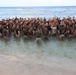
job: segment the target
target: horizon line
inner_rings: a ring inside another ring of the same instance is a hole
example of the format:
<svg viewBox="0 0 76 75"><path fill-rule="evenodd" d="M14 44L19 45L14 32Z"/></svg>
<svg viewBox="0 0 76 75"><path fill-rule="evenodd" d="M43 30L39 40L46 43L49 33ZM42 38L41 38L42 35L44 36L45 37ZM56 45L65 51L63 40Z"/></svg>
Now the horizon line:
<svg viewBox="0 0 76 75"><path fill-rule="evenodd" d="M74 6L70 6L72 5L68 6L0 6L1 7L76 7L76 5Z"/></svg>

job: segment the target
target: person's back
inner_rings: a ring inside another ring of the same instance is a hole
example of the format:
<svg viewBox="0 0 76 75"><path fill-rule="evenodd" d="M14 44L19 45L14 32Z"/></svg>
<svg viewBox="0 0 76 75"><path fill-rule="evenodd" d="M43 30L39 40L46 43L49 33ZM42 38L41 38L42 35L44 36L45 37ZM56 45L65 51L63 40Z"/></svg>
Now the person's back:
<svg viewBox="0 0 76 75"><path fill-rule="evenodd" d="M19 26L18 25L15 29L15 36L18 38L20 38L20 34L21 35Z"/></svg>
<svg viewBox="0 0 76 75"><path fill-rule="evenodd" d="M51 26L51 29L52 33L50 34L55 35L56 35L57 31L57 27L55 26Z"/></svg>
<svg viewBox="0 0 76 75"><path fill-rule="evenodd" d="M0 37L1 37L4 35L2 34L3 30L2 25L0 25Z"/></svg>
<svg viewBox="0 0 76 75"><path fill-rule="evenodd" d="M37 30L36 35L36 42L40 42L41 40L41 34L42 34L40 30Z"/></svg>

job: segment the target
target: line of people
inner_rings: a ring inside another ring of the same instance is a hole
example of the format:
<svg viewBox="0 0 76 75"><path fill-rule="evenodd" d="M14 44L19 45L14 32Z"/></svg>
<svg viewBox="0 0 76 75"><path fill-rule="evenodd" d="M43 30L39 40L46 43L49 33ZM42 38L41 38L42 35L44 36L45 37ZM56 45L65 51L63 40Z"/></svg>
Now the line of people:
<svg viewBox="0 0 76 75"><path fill-rule="evenodd" d="M16 18L8 19L4 19L0 20L0 37L3 37L5 39L9 39L11 35L12 34L19 39L22 35L23 36L25 40L26 39L36 38L37 43L38 42L43 38L44 40L48 40L48 38L50 35L58 37L60 39L69 38L76 37L76 19L74 17L70 17L61 19L57 17L51 18L47 20L46 18L27 18L29 19L24 18L20 18L14 17Z"/></svg>

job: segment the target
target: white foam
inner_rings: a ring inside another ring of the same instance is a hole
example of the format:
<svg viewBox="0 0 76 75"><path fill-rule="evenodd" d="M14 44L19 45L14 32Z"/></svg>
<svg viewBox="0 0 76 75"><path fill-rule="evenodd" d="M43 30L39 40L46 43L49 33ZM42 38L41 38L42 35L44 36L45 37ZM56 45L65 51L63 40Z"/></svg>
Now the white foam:
<svg viewBox="0 0 76 75"><path fill-rule="evenodd" d="M15 10L24 10L21 8L17 9Z"/></svg>

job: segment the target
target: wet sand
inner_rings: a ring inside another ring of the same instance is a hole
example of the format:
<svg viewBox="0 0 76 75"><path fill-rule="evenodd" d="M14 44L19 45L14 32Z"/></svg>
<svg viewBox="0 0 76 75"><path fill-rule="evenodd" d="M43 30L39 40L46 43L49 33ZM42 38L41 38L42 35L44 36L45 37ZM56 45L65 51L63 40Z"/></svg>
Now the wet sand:
<svg viewBox="0 0 76 75"><path fill-rule="evenodd" d="M0 75L76 75L76 60L64 58L58 57L46 57L48 58L44 57L41 58L28 55L22 56L17 56L19 57L15 56L5 55L0 55Z"/></svg>

